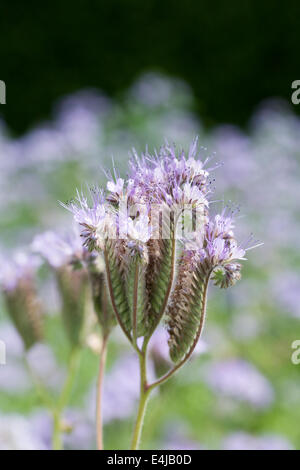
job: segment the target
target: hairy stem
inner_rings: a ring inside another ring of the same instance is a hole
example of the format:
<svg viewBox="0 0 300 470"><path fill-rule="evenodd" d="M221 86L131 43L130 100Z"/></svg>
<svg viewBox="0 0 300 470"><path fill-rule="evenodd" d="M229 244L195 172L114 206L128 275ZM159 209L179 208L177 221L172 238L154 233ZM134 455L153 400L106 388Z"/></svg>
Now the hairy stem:
<svg viewBox="0 0 300 470"><path fill-rule="evenodd" d="M139 358L140 362L140 398L138 412L134 430L131 447L131 450L137 450L139 446L144 418L147 404L150 393L150 389L148 389L147 384L146 359L146 354L140 354Z"/></svg>
<svg viewBox="0 0 300 470"><path fill-rule="evenodd" d="M97 392L96 416L97 440L97 450L103 450L104 446L103 445L103 431L102 408L102 398L103 384L104 376L106 361L107 352L108 334L102 338L103 340L100 355L99 371L98 375Z"/></svg>

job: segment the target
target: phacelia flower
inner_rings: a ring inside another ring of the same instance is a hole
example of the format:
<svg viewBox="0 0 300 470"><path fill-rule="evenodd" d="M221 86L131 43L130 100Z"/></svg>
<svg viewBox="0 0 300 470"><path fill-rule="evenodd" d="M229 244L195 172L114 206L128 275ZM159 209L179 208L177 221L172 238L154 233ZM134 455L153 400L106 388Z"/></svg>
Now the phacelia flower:
<svg viewBox="0 0 300 470"><path fill-rule="evenodd" d="M77 192L76 198L67 204L61 204L74 215L74 219L82 228L81 237L83 237L84 242L84 246L88 247L92 251L97 245L97 241L101 236L105 228L106 216L106 208L104 202L103 192L97 189L89 190L91 204L88 200L82 193Z"/></svg>
<svg viewBox="0 0 300 470"><path fill-rule="evenodd" d="M239 261L244 260L246 251L249 247L237 243L234 233L234 212L223 211L215 216L210 215L209 196L212 190L209 179L211 169L206 168L209 159L203 161L198 158L198 147L196 138L186 153L167 143L151 156L148 150L139 157L134 149L130 163L130 169L127 180L119 177L110 178L107 184L107 192L97 190L91 194L90 206L86 198L78 193L76 200L67 207L74 215L75 220L81 225L84 244L91 250L103 252L106 267L105 272L111 304L120 326L130 341L137 344L137 338L151 336L163 318L165 318L169 335L169 350L172 361L176 363L186 360L195 348L203 327L206 306L207 286L211 278L222 288L231 286L241 278Z"/></svg>
<svg viewBox="0 0 300 470"><path fill-rule="evenodd" d="M121 198L123 191L124 184L124 180L122 178L118 178L117 177L116 182L112 181L108 181L107 184L107 189L111 194L110 193L106 198L112 202L118 202L119 198Z"/></svg>

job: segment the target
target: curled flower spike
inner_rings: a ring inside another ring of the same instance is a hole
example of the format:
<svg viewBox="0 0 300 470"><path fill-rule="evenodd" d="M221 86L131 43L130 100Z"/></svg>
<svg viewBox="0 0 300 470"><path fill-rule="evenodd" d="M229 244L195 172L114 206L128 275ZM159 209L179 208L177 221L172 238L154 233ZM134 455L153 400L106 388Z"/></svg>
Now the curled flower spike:
<svg viewBox="0 0 300 470"><path fill-rule="evenodd" d="M234 223L234 212L227 214L226 209L208 221L204 227L185 243L182 256L179 264L177 282L169 303L168 316L168 323L170 355L174 362L178 362L187 354L194 345L194 340L199 336L203 326L206 304L206 296L208 283L211 277L215 284L221 288L226 288L234 285L241 277L241 266L236 260L245 260L246 250L252 247L244 248L238 245L233 233Z"/></svg>
<svg viewBox="0 0 300 470"><path fill-rule="evenodd" d="M213 279L215 285L220 287L221 288L227 288L232 286L238 281L241 279L241 265L237 263L230 263L215 269L212 279Z"/></svg>

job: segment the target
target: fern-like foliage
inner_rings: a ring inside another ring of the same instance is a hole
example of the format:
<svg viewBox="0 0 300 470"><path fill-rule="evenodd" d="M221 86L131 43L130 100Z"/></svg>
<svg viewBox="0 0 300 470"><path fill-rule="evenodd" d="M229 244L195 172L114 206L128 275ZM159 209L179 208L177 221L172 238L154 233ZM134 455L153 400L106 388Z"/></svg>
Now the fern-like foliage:
<svg viewBox="0 0 300 470"><path fill-rule="evenodd" d="M169 335L169 351L172 362L177 363L187 355L193 346L198 337L203 325L205 315L207 286L210 277L211 271L207 265L199 265L194 267L191 259L182 257L175 287L171 299L167 314L167 323Z"/></svg>

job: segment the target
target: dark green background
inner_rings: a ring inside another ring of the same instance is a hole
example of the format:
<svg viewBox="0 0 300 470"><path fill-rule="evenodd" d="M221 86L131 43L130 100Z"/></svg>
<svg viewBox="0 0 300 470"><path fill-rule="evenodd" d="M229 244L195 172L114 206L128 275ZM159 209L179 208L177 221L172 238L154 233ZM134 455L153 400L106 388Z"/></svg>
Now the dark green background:
<svg viewBox="0 0 300 470"><path fill-rule="evenodd" d="M28 1L21 3L4 0L1 4L0 19L0 78L7 84L7 104L0 109L9 125L16 133L20 133L49 115L54 100L66 94L85 87L98 87L114 97L126 89L139 74L146 70L156 70L185 79L192 87L197 99L197 110L209 125L219 122L245 123L258 103L267 97L280 96L290 99L292 81L300 78L300 41L299 26L300 10L299 1L280 2L275 0L216 2L205 0L194 1L148 0L90 0L39 2Z"/></svg>

